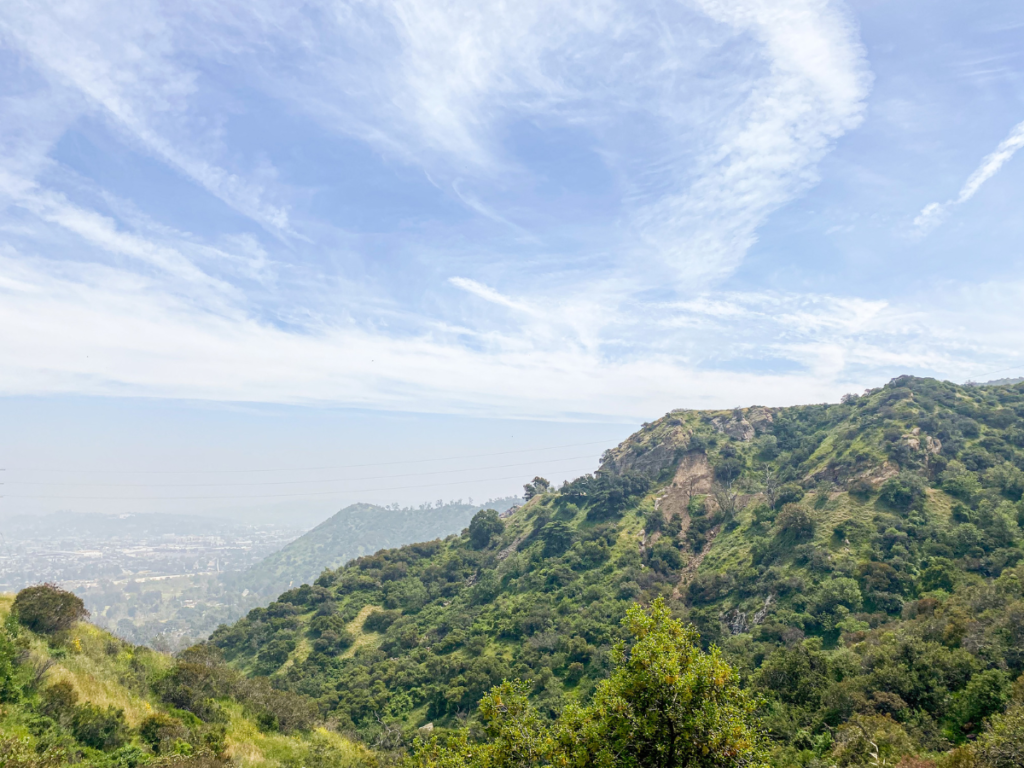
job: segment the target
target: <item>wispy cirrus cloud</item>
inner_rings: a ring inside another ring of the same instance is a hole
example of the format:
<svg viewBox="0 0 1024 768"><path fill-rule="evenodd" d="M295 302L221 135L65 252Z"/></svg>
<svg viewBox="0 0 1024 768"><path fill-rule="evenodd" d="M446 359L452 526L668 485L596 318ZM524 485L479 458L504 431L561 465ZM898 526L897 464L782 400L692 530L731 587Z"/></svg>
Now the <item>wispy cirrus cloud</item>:
<svg viewBox="0 0 1024 768"><path fill-rule="evenodd" d="M654 253L674 265L690 280L706 282L729 274L739 265L769 214L817 181L816 166L835 140L861 123L871 80L864 53L851 19L840 8L820 0L775 3L704 0L698 4L711 18L760 44L760 65L753 68L749 93L740 105L729 113L706 151L697 161L697 170L683 178L676 189L639 208L634 220L640 235Z"/></svg>
<svg viewBox="0 0 1024 768"><path fill-rule="evenodd" d="M1013 128L1007 138L1002 141L993 152L986 156L964 184L957 197L944 203L934 202L925 206L914 220L913 224L920 232L927 232L939 225L947 214L949 209L970 200L988 180L992 178L1024 145L1024 120Z"/></svg>
<svg viewBox="0 0 1024 768"><path fill-rule="evenodd" d="M159 4L145 0L134 4L130 14L118 3L101 0L87 3L65 0L44 6L22 0L11 0L0 14L0 40L31 61L50 82L51 99L62 107L77 102L78 112L65 112L66 126L86 112L95 111L113 122L130 140L189 178L233 208L275 231L288 228L287 208L268 201L265 186L253 173L244 176L220 166L213 158L222 154L220 126L196 115L194 101L199 94L199 73L188 61L188 46L177 37L173 20L163 13Z"/></svg>
<svg viewBox="0 0 1024 768"><path fill-rule="evenodd" d="M838 140L861 122L872 79L856 25L843 5L825 0L658 2L649 7L617 0L520 3L406 0L285 5L272 2L137 3L129 16L116 2L58 2L42 8L16 0L0 8L0 37L30 75L2 97L19 108L0 130L8 154L0 159L0 227L9 241L0 261L0 353L13 362L0 375L0 393L77 393L356 405L361 407L562 418L644 416L684 403L727 405L757 399L773 402L827 399L897 363L915 370L960 371L979 355L1012 355L1009 336L969 349L952 321L933 306L802 291L723 290L772 214L817 182L819 165ZM98 119L111 143L156 160L188 181L192 208L144 188L137 203L85 161L69 169L56 146L82 121ZM431 179L428 192L414 198L411 177ZM213 212L217 199L249 220Z"/></svg>

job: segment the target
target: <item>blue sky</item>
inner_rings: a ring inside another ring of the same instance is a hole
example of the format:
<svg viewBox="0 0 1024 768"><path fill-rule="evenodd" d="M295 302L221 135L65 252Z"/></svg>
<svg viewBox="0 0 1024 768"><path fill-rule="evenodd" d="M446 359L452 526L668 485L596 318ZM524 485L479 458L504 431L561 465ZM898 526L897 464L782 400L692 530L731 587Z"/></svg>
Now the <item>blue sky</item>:
<svg viewBox="0 0 1024 768"><path fill-rule="evenodd" d="M604 423L615 433L674 408L829 401L905 372L956 380L1022 374L1024 131L1024 6L1013 2L754 0L667 2L333 2L8 2L0 6L0 408L8 414L53 411L87 425L98 408L129 435L144 408L161 424L220 405L347 415L366 436L400 413L423 431L506 442L517 424L562 424L566 443ZM16 429L2 447L12 466L25 447L51 466L60 452ZM198 419L195 433L229 461L249 453ZM277 418L266 420L265 443L277 439ZM542 446L561 442L537 425Z"/></svg>

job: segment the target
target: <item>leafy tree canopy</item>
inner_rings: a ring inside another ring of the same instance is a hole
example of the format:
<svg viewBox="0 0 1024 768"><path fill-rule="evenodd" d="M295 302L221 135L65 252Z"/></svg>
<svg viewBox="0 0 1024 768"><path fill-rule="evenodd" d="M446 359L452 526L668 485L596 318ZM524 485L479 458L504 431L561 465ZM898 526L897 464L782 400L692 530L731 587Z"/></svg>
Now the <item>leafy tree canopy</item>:
<svg viewBox="0 0 1024 768"><path fill-rule="evenodd" d="M615 668L610 678L599 685L589 706L571 702L554 722L541 717L527 699L531 686L518 680L497 685L483 699L479 709L485 724L486 740L480 744L471 743L465 730L443 746L436 738L419 748L411 763L419 768L525 768L535 766L620 766L627 768L755 768L767 765L763 741L754 720L755 700L739 686L737 677L714 646L707 654L700 649L696 630L671 617L661 598L647 611L632 605L623 622L632 637L631 644L619 643L613 651Z"/></svg>

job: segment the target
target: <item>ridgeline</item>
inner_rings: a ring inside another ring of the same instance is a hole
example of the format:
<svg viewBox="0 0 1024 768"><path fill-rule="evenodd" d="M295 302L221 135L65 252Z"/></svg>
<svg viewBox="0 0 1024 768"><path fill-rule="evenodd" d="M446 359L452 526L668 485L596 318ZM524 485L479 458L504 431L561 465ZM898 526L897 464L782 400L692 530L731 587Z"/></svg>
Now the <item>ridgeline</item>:
<svg viewBox="0 0 1024 768"><path fill-rule="evenodd" d="M214 633L209 642L246 676L268 676L275 686L314 698L321 711L355 732L372 733L385 723L409 741L421 726L438 732L464 722L490 688L514 677L531 681L530 702L551 718L573 700L587 701L611 671L613 646L627 637L621 623L630 604L663 598L673 613L698 628L704 647L719 646L746 688L764 699L760 716L774 747L775 765L857 765L914 755L937 756L978 738L1008 705L1024 696L1024 570L1020 527L1024 520L1024 386L967 386L903 376L883 387L827 405L670 412L604 455L601 470L553 490L541 483L527 488L531 500L506 520L483 510L462 534L360 557Z"/></svg>

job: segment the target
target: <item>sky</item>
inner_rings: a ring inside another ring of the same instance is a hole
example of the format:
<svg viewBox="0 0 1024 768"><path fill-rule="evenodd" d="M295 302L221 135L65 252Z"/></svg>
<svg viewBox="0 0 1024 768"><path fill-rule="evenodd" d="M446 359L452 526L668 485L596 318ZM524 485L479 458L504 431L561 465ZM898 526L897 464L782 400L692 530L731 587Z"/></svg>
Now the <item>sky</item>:
<svg viewBox="0 0 1024 768"><path fill-rule="evenodd" d="M0 455L6 470L2 512L256 509L329 510L353 500L403 503L512 493L537 472L561 479L593 469L602 450L670 409L832 401L904 373L961 381L1024 375L1024 214L1024 5L1009 1L690 0L639 4L615 0L310 2L7 0L0 7ZM190 494L241 469L345 467L346 481L318 486L300 472L274 474L301 496L271 499L255 473L238 473L245 483Z"/></svg>

